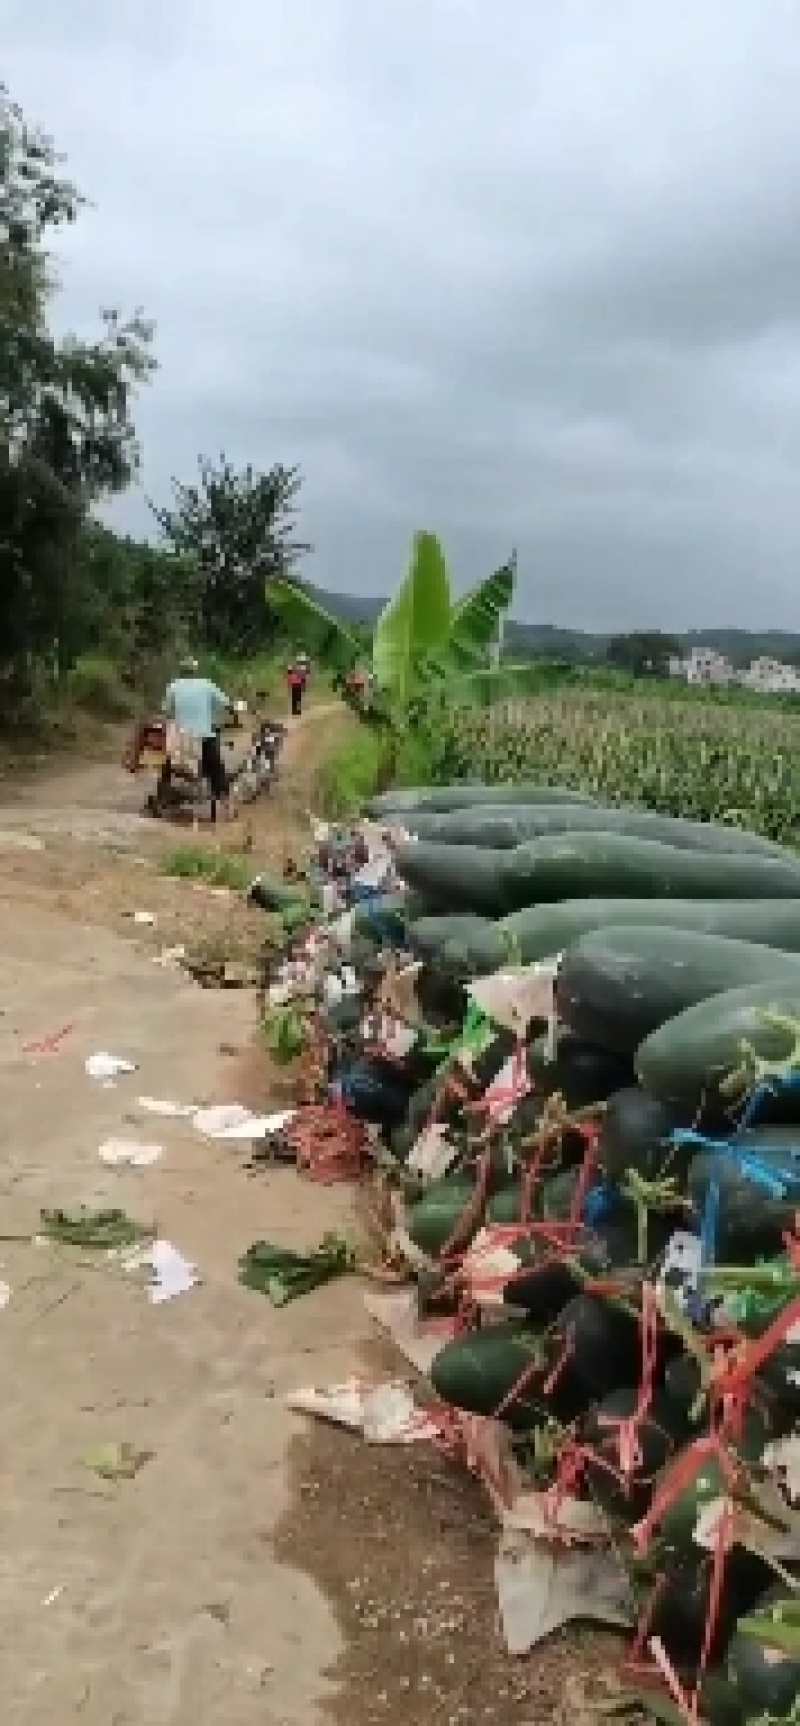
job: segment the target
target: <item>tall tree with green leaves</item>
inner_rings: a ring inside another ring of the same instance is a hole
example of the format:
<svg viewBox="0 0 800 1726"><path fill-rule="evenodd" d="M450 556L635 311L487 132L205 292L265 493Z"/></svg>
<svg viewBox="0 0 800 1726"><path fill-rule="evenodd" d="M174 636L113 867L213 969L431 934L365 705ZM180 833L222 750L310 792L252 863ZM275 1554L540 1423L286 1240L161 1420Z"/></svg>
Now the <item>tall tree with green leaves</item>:
<svg viewBox="0 0 800 1726"><path fill-rule="evenodd" d="M29 122L0 86L0 709L28 691L37 658L53 656L74 630L76 608L83 602L76 572L82 530L93 503L126 487L137 469L138 452L131 412L135 389L153 373L152 328L138 311L127 321L117 311L102 312L102 334L93 341L54 335L47 319L56 285L47 245L58 230L78 219L84 200L63 171L52 140Z"/></svg>
<svg viewBox="0 0 800 1726"><path fill-rule="evenodd" d="M681 657L681 643L675 636L655 630L612 636L607 643L605 657L609 666L637 677L652 676L664 676L668 674L670 659Z"/></svg>
<svg viewBox="0 0 800 1726"><path fill-rule="evenodd" d="M275 464L265 473L258 473L250 466L238 473L222 453L217 464L202 456L199 461L199 484L188 486L173 480L173 508L153 508L164 539L174 551L191 558L201 573L201 608L204 637L210 646L225 653L243 654L263 646L265 631L264 597L274 580L295 582L300 559L313 548L297 537L297 501L303 481L299 468Z"/></svg>

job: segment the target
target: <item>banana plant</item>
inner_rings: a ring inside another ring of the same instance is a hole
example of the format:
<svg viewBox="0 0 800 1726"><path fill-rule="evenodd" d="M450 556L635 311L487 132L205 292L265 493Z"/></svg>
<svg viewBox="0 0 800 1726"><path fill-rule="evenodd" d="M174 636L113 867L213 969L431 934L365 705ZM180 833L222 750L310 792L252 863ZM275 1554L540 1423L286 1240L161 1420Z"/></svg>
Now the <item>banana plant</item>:
<svg viewBox="0 0 800 1726"><path fill-rule="evenodd" d="M482 705L497 698L497 688L513 694L513 672L530 677L528 667L505 667L502 675L487 666L487 659L513 595L515 576L514 560L496 571L453 605L446 564L439 541L431 532L417 532L414 537L409 565L404 581L378 617L372 640L372 670L377 688L393 709L403 709L413 698L425 698L447 688L448 697L469 702L471 679L475 676L475 697ZM287 632L337 673L352 670L364 656L356 635L323 608L302 589L275 578L268 583L267 598L271 610L279 616Z"/></svg>
<svg viewBox="0 0 800 1726"><path fill-rule="evenodd" d="M442 549L435 535L419 531L414 538L409 566L405 579L378 617L372 644L372 669L377 686L401 703L406 703L419 683L422 663L427 655L446 648L451 626L451 605L448 573Z"/></svg>
<svg viewBox="0 0 800 1726"><path fill-rule="evenodd" d="M425 667L429 674L450 677L455 670L463 673L487 669L487 655L498 639L502 621L511 603L514 591L516 568L514 558L487 577L452 607L449 618L449 626L443 653L430 655Z"/></svg>
<svg viewBox="0 0 800 1726"><path fill-rule="evenodd" d="M363 651L358 638L339 620L318 604L306 590L278 577L269 579L266 588L266 597L270 610L278 616L287 636L334 672L346 673L358 663Z"/></svg>

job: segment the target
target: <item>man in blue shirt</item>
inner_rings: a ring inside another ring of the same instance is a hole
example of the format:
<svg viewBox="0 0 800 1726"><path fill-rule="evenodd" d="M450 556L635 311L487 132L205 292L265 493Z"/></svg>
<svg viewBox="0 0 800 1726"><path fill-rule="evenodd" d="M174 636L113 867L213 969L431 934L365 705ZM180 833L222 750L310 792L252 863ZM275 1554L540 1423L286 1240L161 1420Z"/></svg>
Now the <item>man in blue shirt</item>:
<svg viewBox="0 0 800 1726"><path fill-rule="evenodd" d="M220 745L219 728L232 707L229 697L210 680L201 676L196 659L186 659L180 665L179 676L170 683L166 692L163 707L165 715L173 720L179 731L187 733L199 742L201 751L201 772L208 781L211 793L211 821L216 822L218 801L227 797L229 785Z"/></svg>

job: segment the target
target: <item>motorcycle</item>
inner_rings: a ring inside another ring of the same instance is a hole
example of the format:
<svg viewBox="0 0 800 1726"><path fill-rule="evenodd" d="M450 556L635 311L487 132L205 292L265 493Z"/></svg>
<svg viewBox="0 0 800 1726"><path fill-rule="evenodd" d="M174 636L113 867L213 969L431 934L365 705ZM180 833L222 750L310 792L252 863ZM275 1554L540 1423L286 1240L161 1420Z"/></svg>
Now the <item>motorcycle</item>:
<svg viewBox="0 0 800 1726"><path fill-rule="evenodd" d="M127 770L136 775L142 772L156 773L156 786L146 799L145 810L155 818L176 813L188 805L196 810L210 800L210 788L201 768L201 748L198 740L179 731L172 721L159 714L139 724L125 751L123 763ZM286 728L277 722L262 720L251 731L249 746L240 760L227 769L232 803L249 803L270 790L277 774L277 763ZM232 708L231 725L220 732L223 748L228 752L235 751L246 722L247 709L245 702L236 702Z"/></svg>
<svg viewBox="0 0 800 1726"><path fill-rule="evenodd" d="M259 795L270 791L277 775L278 757L287 729L277 722L263 721L258 724L251 734L251 746L245 758L231 777L234 793L238 801L245 803L253 802Z"/></svg>

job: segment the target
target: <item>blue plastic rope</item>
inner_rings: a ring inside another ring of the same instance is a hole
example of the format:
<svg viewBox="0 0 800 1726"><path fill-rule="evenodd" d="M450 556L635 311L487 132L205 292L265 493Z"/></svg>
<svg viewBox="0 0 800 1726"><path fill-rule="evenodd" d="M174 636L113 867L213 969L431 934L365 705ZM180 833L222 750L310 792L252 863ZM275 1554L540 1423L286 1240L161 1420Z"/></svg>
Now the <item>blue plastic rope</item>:
<svg viewBox="0 0 800 1726"><path fill-rule="evenodd" d="M720 1204L720 1188L717 1181L712 1181L707 1188L702 1212L700 1234L701 1258L701 1267L712 1267L716 1261Z"/></svg>
<svg viewBox="0 0 800 1726"><path fill-rule="evenodd" d="M582 1219L589 1228L596 1228L610 1217L618 1207L618 1196L614 1189L604 1184L599 1184L588 1189L583 1204Z"/></svg>
<svg viewBox="0 0 800 1726"><path fill-rule="evenodd" d="M753 1125L762 1105L781 1091L788 1092L800 1090L800 1068L792 1068L756 1085L750 1095L736 1129L737 1134Z"/></svg>
<svg viewBox="0 0 800 1726"><path fill-rule="evenodd" d="M738 1147L740 1138L739 1132L728 1140L711 1139L692 1129L676 1129L670 1136L670 1142L676 1146L695 1145L697 1149L724 1157L746 1180L775 1199L781 1200L796 1188L800 1191L800 1127L797 1146L786 1147L784 1162L777 1168L762 1161L757 1156Z"/></svg>

